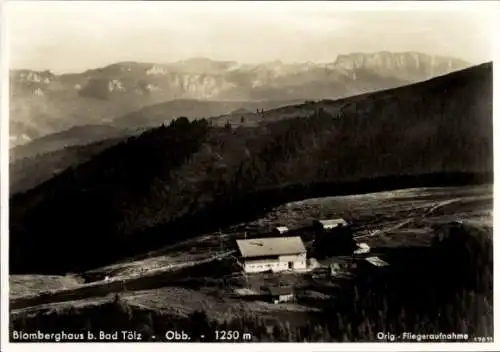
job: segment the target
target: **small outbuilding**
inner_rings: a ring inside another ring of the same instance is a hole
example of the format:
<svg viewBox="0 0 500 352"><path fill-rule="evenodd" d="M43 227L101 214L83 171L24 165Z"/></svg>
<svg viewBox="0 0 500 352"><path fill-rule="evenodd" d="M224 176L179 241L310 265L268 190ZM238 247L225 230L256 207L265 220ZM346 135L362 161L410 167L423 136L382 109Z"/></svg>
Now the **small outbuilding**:
<svg viewBox="0 0 500 352"><path fill-rule="evenodd" d="M387 262L376 256L373 256L365 258L364 259L360 261L358 267L360 271L360 273L370 275L374 275L376 274L385 272L390 266Z"/></svg>
<svg viewBox="0 0 500 352"><path fill-rule="evenodd" d="M365 261L372 265L376 267L385 267L390 265L388 263L377 256L372 256L374 257L369 257L365 258Z"/></svg>
<svg viewBox="0 0 500 352"><path fill-rule="evenodd" d="M352 230L347 221L341 218L325 220L318 220L314 221L313 226L315 230L314 250L314 254L319 257L351 254L357 247L356 242L353 238Z"/></svg>
<svg viewBox="0 0 500 352"><path fill-rule="evenodd" d="M295 298L295 293L293 287L289 286L279 286L277 287L268 287L268 290L271 301L276 304L281 303L293 301Z"/></svg>
<svg viewBox="0 0 500 352"><path fill-rule="evenodd" d="M368 244L364 243L357 243L357 247L359 247L352 253L356 255L359 254L365 254L369 252L370 252L370 248Z"/></svg>
<svg viewBox="0 0 500 352"><path fill-rule="evenodd" d="M315 220L313 223L313 227L317 230L322 231L328 231L339 228L343 227L347 227L348 225L347 221L341 218L336 218L338 219Z"/></svg>
<svg viewBox="0 0 500 352"><path fill-rule="evenodd" d="M282 235L288 232L289 230L289 228L284 226L278 226L280 227L275 227L273 230L273 234L276 235Z"/></svg>

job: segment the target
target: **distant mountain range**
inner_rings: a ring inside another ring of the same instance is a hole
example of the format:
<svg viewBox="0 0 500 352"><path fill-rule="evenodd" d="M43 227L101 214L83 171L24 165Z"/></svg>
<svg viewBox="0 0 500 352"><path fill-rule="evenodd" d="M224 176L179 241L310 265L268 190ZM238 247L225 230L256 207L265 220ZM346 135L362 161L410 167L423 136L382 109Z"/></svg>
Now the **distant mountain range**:
<svg viewBox="0 0 500 352"><path fill-rule="evenodd" d="M492 64L488 63L403 87L336 100L311 101L261 112L240 110L219 119L191 121L184 117L125 139L114 140L107 144L94 144L69 151L65 156L80 158L81 163L68 166L54 177L23 193L12 195L10 203L10 270L20 272L63 273L107 264L125 256L140 254L199 233L204 233L251 218L270 207L293 200L337 194L344 192L360 193L372 189L439 185L450 185L472 179L482 173L490 175L493 169ZM31 164L32 174L49 164ZM32 185L41 180L30 180Z"/></svg>
<svg viewBox="0 0 500 352"><path fill-rule="evenodd" d="M10 140L12 146L24 144L34 139L81 125L114 124L114 119L150 105L176 100L180 102L175 110L178 115L190 117L192 100L231 102L287 101L313 99L334 99L403 85L424 80L468 67L470 63L454 58L432 56L414 52L394 53L381 52L377 53L356 53L338 56L334 62L321 64L312 62L291 64L278 61L252 65L228 61L215 61L204 58L195 58L168 64L122 62L80 73L56 75L49 71L13 70L10 74ZM206 112L206 118L214 113L227 114L241 107L232 103ZM130 128L143 127L141 121L132 118L132 123L137 125L124 125L121 119L122 127Z"/></svg>
<svg viewBox="0 0 500 352"><path fill-rule="evenodd" d="M84 125L77 125L62 131L53 133L37 138L30 142L13 147L10 151L10 159L11 163L23 158L30 158L37 155L56 151L66 147L79 146L110 138L125 137L140 133L146 128L155 127L179 117L184 116L193 119L210 117L218 123L222 121L233 120L238 117L238 123L243 111L254 115L258 110L269 109L301 103L303 100L253 102L235 101L206 101L182 99L184 100L174 100L148 106L121 116L111 121L100 124Z"/></svg>

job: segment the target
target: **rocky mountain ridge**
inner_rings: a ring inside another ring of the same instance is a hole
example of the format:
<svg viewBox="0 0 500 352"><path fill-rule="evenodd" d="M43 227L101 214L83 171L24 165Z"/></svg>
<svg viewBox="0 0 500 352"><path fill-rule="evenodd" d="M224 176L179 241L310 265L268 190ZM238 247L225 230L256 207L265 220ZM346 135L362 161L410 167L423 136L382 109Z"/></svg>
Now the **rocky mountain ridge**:
<svg viewBox="0 0 500 352"><path fill-rule="evenodd" d="M257 101L307 99L331 99L400 86L445 74L471 66L466 62L453 58L432 56L416 52L397 53L382 52L378 53L356 53L338 56L332 63L285 63L278 61L256 64L242 64L231 61L216 61L205 58L196 58L165 64L130 62L122 62L79 73L57 75L49 71L14 70L10 71L11 119L11 144L18 145L47 134L57 132L77 125L98 124L152 104L179 99L230 101Z"/></svg>

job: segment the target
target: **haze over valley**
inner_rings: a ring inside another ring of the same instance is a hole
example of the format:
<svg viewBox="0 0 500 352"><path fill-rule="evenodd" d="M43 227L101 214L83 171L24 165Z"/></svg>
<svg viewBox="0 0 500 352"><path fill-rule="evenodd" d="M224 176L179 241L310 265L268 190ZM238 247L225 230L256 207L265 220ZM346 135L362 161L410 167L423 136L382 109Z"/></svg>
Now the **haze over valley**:
<svg viewBox="0 0 500 352"><path fill-rule="evenodd" d="M180 116L198 118L226 114L239 108L248 107L252 110L286 105L301 100L334 99L413 83L468 67L470 63L454 58L432 56L415 52L396 53L380 52L340 55L330 63L320 64L311 62L294 64L288 64L278 61L254 65L217 61L204 58L196 58L169 64L153 64L133 62L123 62L74 74L56 75L49 71L16 70L11 72L11 102L10 106L11 126L11 145L15 146L52 133L60 132L75 126L102 124L113 124L118 119L120 127L129 128L143 127L149 123L136 119L127 124L119 117L150 105L173 100L178 100L175 109L165 109L164 121ZM191 107L191 100L211 101L215 104L202 104L202 108L196 110Z"/></svg>

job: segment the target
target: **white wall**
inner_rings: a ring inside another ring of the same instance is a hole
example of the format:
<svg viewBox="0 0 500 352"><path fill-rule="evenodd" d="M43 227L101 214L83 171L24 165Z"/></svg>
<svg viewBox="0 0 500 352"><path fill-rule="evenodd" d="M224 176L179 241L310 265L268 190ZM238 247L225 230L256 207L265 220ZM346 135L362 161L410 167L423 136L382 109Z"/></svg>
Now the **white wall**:
<svg viewBox="0 0 500 352"><path fill-rule="evenodd" d="M338 225L340 224L326 224L328 225L324 225L323 228L326 230L331 230L341 226Z"/></svg>
<svg viewBox="0 0 500 352"><path fill-rule="evenodd" d="M306 254L301 254L299 255L294 255L280 256L278 260L274 260L262 261L263 260L255 261L247 260L244 264L244 270L247 272L262 272L271 270L276 271L280 271L289 270L289 263L292 262L292 269L307 269Z"/></svg>
<svg viewBox="0 0 500 352"><path fill-rule="evenodd" d="M302 270L307 269L307 264L305 259L301 261L298 261L294 262L293 267L294 270Z"/></svg>
<svg viewBox="0 0 500 352"><path fill-rule="evenodd" d="M280 271L287 270L288 268L288 262L270 261L265 262L261 261L255 262L250 261L245 263L244 268L245 272L262 272L272 270L276 271Z"/></svg>
<svg viewBox="0 0 500 352"><path fill-rule="evenodd" d="M272 301L276 304L283 302L288 302L293 300L294 299L294 295L293 294L290 294L286 295L282 295L278 297L277 297Z"/></svg>
<svg viewBox="0 0 500 352"><path fill-rule="evenodd" d="M291 256L280 256L279 260L285 262L293 262L293 266L292 268L296 270L299 269L299 270L306 269L307 267L306 256L305 252L304 254L295 255Z"/></svg>

